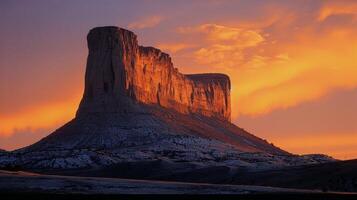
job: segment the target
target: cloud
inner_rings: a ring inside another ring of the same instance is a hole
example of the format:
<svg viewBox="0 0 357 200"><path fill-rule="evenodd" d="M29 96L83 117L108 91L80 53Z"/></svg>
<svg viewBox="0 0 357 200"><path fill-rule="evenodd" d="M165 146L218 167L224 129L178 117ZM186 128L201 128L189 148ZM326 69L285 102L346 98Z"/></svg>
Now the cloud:
<svg viewBox="0 0 357 200"><path fill-rule="evenodd" d="M357 40L356 36L357 30L357 21L351 21L345 24L337 23L329 23L310 19L321 11L317 9L315 13L311 11L310 16L301 16L297 13L283 13L279 20L271 26L259 29L244 28L237 26L229 26L217 24L203 24L191 27L184 27L178 28L178 33L188 38L196 47L177 59L186 66L193 66L194 72L219 72L226 73L231 77L232 85L232 119L236 118L240 115L263 115L275 110L289 108L305 102L317 100L340 89L348 89L357 87L357 65L355 61L357 54ZM285 14L292 17L284 18ZM335 11L329 13L342 13Z"/></svg>
<svg viewBox="0 0 357 200"><path fill-rule="evenodd" d="M157 26L159 24L163 21L163 17L159 16L148 16L150 17L146 17L138 21L130 23L128 26L129 29L140 29L151 28Z"/></svg>
<svg viewBox="0 0 357 200"><path fill-rule="evenodd" d="M328 1L323 5L318 14L317 20L319 21L323 21L329 17L331 16L342 15L353 15L355 18L357 15L357 2L355 1L345 1L342 0L338 1Z"/></svg>
<svg viewBox="0 0 357 200"><path fill-rule="evenodd" d="M357 49L357 39L354 38L356 31L343 29L339 30L336 29L330 32L320 35L309 32L300 32L300 38L291 44L280 44L277 48L289 52L288 57L278 55L274 58L265 61L260 68L253 71L248 70L247 66L242 68L233 75L234 83L238 85L238 89L233 95L236 102L239 106L239 110L237 114L252 115L266 114L276 109L288 108L309 101L316 100L339 89L353 88L357 86L357 81L356 77L357 71L357 66L355 60ZM249 66L249 61L245 64Z"/></svg>
<svg viewBox="0 0 357 200"><path fill-rule="evenodd" d="M196 27L182 27L178 28L178 32L186 34L194 33L198 33L202 35L207 40L213 43L223 43L233 45L236 47L244 48L247 47L255 46L265 40L263 37L258 31L233 27L226 26L214 24L203 24Z"/></svg>
<svg viewBox="0 0 357 200"><path fill-rule="evenodd" d="M164 51L166 51L170 53L176 53L185 49L194 47L194 45L192 45L184 43L164 43L156 45L158 48Z"/></svg>
<svg viewBox="0 0 357 200"><path fill-rule="evenodd" d="M178 32L182 34L189 35L196 38L201 38L195 41L199 43L199 47L193 52L191 52L196 62L196 64L209 66L213 66L217 68L227 69L228 70L237 67L237 64L241 63L245 56L244 51L248 48L255 47L262 43L265 39L257 30L253 30L234 27L230 27L216 24L204 24L194 27L182 27L178 29Z"/></svg>

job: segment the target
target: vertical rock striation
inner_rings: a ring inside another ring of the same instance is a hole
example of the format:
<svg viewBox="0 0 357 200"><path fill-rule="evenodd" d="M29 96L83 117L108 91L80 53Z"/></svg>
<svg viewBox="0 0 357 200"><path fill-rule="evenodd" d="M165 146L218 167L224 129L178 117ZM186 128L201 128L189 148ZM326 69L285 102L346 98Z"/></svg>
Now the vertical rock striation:
<svg viewBox="0 0 357 200"><path fill-rule="evenodd" d="M135 34L130 31L116 27L99 27L91 30L87 36L89 52L87 63L85 79L85 91L79 108L77 112L77 116L90 113L113 112L130 112L130 109L137 103L151 104L158 105L165 108L173 109L181 113L188 114L193 113L229 121L231 112L230 107L230 81L228 76L223 74L203 74L185 75L180 73L173 65L170 56L153 47L143 47L138 45L137 38Z"/></svg>

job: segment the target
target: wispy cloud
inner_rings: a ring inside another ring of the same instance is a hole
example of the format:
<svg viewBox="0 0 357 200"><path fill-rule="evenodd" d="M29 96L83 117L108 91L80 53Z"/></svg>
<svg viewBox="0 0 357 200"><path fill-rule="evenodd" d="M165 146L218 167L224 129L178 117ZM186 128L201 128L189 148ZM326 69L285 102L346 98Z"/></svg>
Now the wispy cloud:
<svg viewBox="0 0 357 200"><path fill-rule="evenodd" d="M185 49L191 48L195 46L191 44L181 43L161 43L157 45L158 48L164 51L166 51L170 53L176 53Z"/></svg>
<svg viewBox="0 0 357 200"><path fill-rule="evenodd" d="M128 26L129 29L140 29L151 28L157 26L161 22L163 21L163 17L161 16L149 16L144 18L143 18L137 21L130 23Z"/></svg>
<svg viewBox="0 0 357 200"><path fill-rule="evenodd" d="M205 39L217 43L226 43L241 47L242 48L247 47L254 46L265 40L257 31L246 29L234 27L225 26L216 24L203 24L196 27L182 27L177 29L181 33L200 33L204 35Z"/></svg>
<svg viewBox="0 0 357 200"><path fill-rule="evenodd" d="M357 2L355 1L347 1L341 0L339 1L326 1L325 3L320 10L318 14L318 21L322 21L326 19L331 16L346 15L353 15L357 20Z"/></svg>
<svg viewBox="0 0 357 200"><path fill-rule="evenodd" d="M192 53L196 62L201 65L214 66L217 68L222 68L229 69L234 68L244 59L244 55L243 51L248 48L254 47L259 45L265 40L258 30L253 30L241 28L225 26L216 24L204 24L194 27L182 27L178 29L178 33L185 34L189 37L194 36L201 39L200 43L200 47L193 52Z"/></svg>

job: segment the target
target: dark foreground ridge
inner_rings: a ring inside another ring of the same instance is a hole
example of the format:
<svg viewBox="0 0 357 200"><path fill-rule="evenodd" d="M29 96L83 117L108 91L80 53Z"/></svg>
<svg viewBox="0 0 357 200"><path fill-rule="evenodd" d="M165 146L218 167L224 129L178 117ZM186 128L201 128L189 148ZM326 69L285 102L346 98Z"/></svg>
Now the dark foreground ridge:
<svg viewBox="0 0 357 200"><path fill-rule="evenodd" d="M49 193L70 193L93 194L166 194L215 194L219 193L224 194L237 194L272 193L319 193L318 191L276 188L271 187L249 186L225 185L186 183L175 182L159 181L136 180L111 178L76 177L51 175L43 175L31 173L2 171L0 169L0 187L2 191L26 191L28 192L41 191ZM128 188L132 188L129 191Z"/></svg>

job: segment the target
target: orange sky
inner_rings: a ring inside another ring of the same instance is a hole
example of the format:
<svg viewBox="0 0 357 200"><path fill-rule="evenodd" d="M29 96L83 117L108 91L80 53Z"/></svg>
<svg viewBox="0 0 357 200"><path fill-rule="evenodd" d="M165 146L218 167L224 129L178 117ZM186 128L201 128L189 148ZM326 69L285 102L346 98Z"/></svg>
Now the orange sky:
<svg viewBox="0 0 357 200"><path fill-rule="evenodd" d="M293 153L325 153L342 159L357 158L357 124L355 120L357 93L357 1L216 1L175 2L131 1L110 1L99 5L94 1L86 1L86 7L82 8L84 2L48 2L39 0L29 6L15 1L5 1L0 3L0 24L3 28L0 32L0 127L0 148L13 149L28 145L46 135L73 117L82 94L85 62L87 52L85 37L90 28L103 25L114 25L129 28L138 34L140 43L159 47L171 55L176 66L183 73L212 72L227 73L232 79L232 104L233 122L259 136L267 139ZM54 7L57 11L49 12Z"/></svg>

